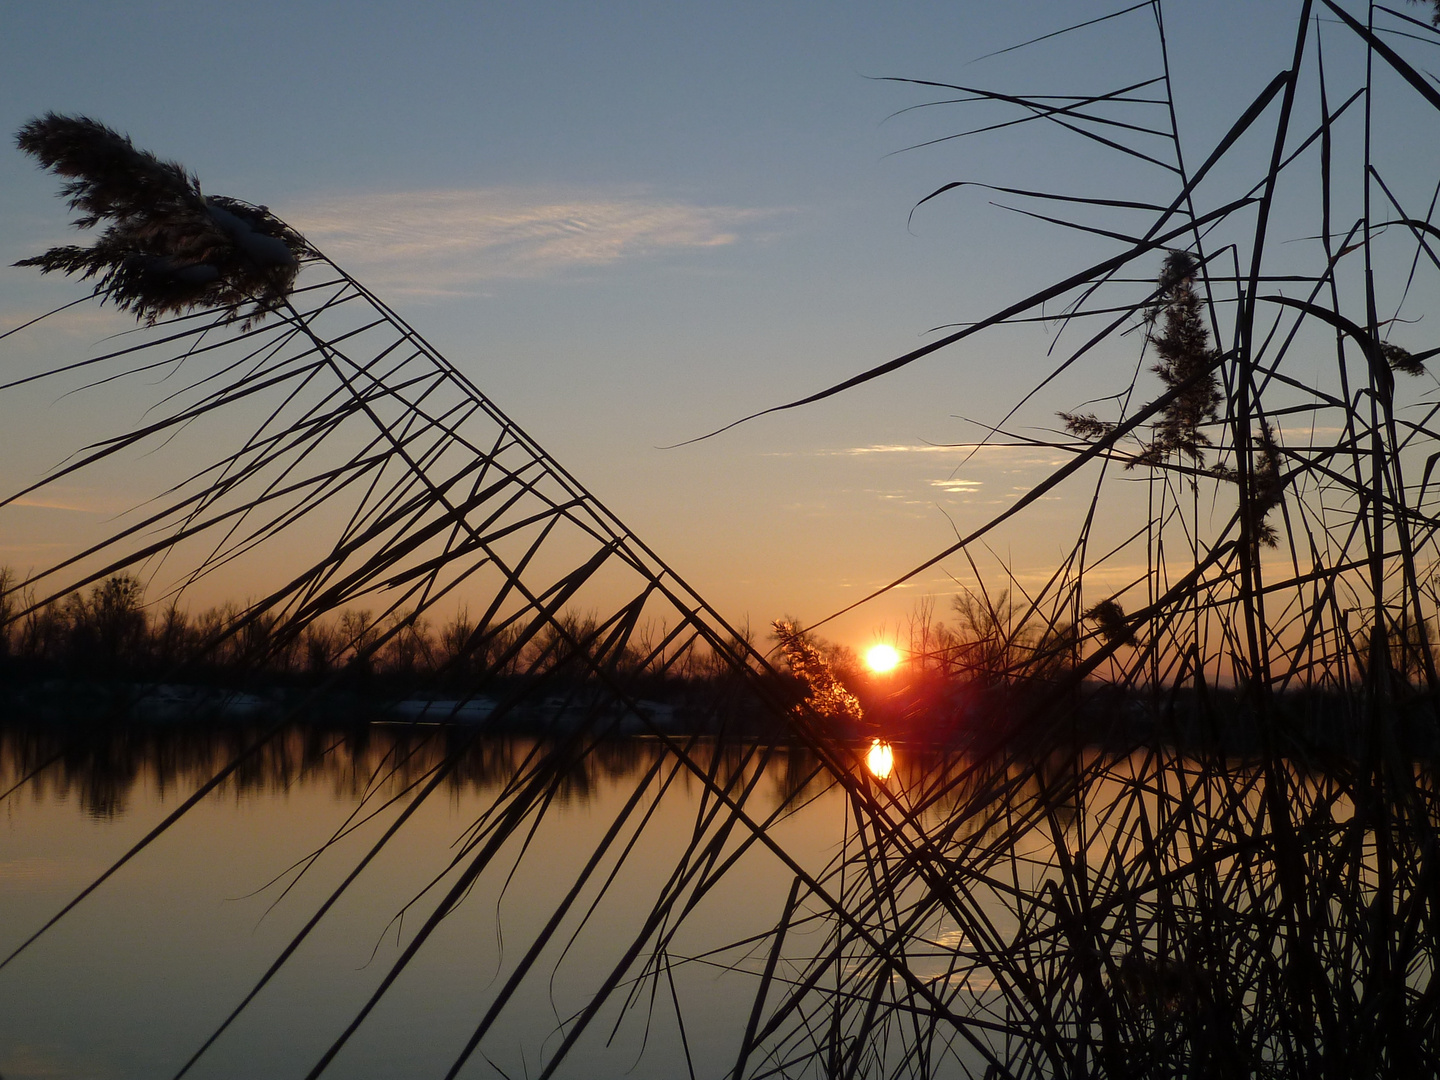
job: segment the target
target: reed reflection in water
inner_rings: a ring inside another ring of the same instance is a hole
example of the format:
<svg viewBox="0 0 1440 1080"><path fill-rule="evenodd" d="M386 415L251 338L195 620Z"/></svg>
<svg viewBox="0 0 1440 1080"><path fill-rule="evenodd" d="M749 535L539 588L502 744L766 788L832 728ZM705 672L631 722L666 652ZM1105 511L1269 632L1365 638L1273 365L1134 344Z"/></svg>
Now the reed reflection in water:
<svg viewBox="0 0 1440 1080"><path fill-rule="evenodd" d="M479 879L335 1061L337 1076L442 1075L557 911L568 911L482 1050L507 1075L537 1074L601 990L602 1016L564 1057L556 1076L785 1074L983 1076L998 1060L1009 1075L1057 1075L1083 1053L1101 1070L1168 1076L1199 1060L1224 1071L1312 1052L1323 1037L1364 1061L1363 1003L1377 966L1373 898L1415 890L1422 858L1354 801L1354 772L1191 756L1174 750L960 753L896 744L889 776L838 787L803 749L694 741L686 750L726 790L744 791L758 829L800 865L800 875L746 833L710 834L719 817L712 791L655 739L610 739L578 758L541 808L496 849L496 873ZM197 1076L302 1075L353 1017L436 904L435 893L547 744L522 737L476 739L460 753L445 729L379 724L342 731L293 727L0 977L0 1075L174 1075L401 811L403 796L453 761L439 798L412 816L294 957L197 1064ZM232 753L245 732L177 726L58 733L11 729L0 734L0 792L30 777L5 803L0 946L13 947ZM1389 953L1407 1009L1421 1007L1430 972L1424 938L1400 933L1414 906L1400 908ZM1278 788L1301 826L1288 847L1263 827ZM1296 859L1309 888L1298 919L1283 890ZM1312 1014L1296 1015L1294 982L1303 977ZM649 933L658 897L678 897Z"/></svg>
<svg viewBox="0 0 1440 1080"><path fill-rule="evenodd" d="M341 729L298 724L260 744L227 779L220 790L238 798L282 794L298 785L328 789L336 800L362 800L407 789L447 764L441 786L456 796L482 794L504 786L535 756L542 739L512 735L475 737L472 731L436 724L368 723ZM0 793L25 780L15 796L41 802L73 799L88 816L110 820L129 813L134 800L152 792L163 800L178 790L187 793L242 755L263 729L209 724L137 725L117 724L86 730L29 726L0 729ZM640 737L599 740L587 754L567 761L557 779L556 798L560 803L585 802L608 782L639 777L666 755L665 745L656 740ZM774 806L808 797L826 786L815 756L802 747L774 747L765 774ZM723 772L741 768L754 756L753 748L698 739L691 752L703 759L718 753L716 768Z"/></svg>
<svg viewBox="0 0 1440 1080"><path fill-rule="evenodd" d="M0 1073L8 1079L51 1072L144 1076L173 1075L400 810L396 796L411 791L449 758L454 736L439 729L380 725L347 731L291 730L65 920L0 978ZM484 1049L513 1076L534 1068L562 1021L581 1009L640 926L714 803L655 741L629 738L602 743L569 770L551 802L504 849L497 879L479 881L335 1065L340 1076L440 1075L637 788L650 790L654 803L596 874L534 980L519 995L510 1021ZM445 793L412 817L282 973L198 1065L196 1076L302 1075L360 1006L435 902L420 890L443 873L542 745L536 739L477 739L442 783ZM231 755L244 732L177 727L113 729L65 739L35 730L0 735L0 792L39 768L32 781L5 802L0 923L8 952ZM687 957L770 928L787 884L762 858L740 858L697 899L699 909L667 947L675 955L667 981L690 1013L684 1034L692 1054L729 1052L744 1024L745 993L717 992L715 962ZM774 835L822 869L840 829L842 804L805 754L784 748L728 748L692 747L716 775L754 786L753 812L772 815ZM618 1075L631 1070L645 1041L645 1000L607 1051L608 1024L573 1052L563 1075ZM685 1058L672 1008L667 1025L656 1022L636 1076L670 1076ZM311 865L308 858L344 828L352 828Z"/></svg>

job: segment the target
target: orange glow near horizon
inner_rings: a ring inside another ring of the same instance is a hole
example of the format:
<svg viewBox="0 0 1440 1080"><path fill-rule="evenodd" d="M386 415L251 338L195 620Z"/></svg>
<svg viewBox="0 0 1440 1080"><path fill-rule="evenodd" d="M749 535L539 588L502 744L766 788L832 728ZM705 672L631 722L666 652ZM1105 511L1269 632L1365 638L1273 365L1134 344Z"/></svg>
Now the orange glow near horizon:
<svg viewBox="0 0 1440 1080"><path fill-rule="evenodd" d="M865 653L865 662L872 671L878 674L887 673L895 668L900 660L900 654L893 646L881 643L873 646Z"/></svg>
<svg viewBox="0 0 1440 1080"><path fill-rule="evenodd" d="M866 756L866 765L873 776L880 780L885 780L891 775L894 765L894 754L891 745L876 738L872 743Z"/></svg>

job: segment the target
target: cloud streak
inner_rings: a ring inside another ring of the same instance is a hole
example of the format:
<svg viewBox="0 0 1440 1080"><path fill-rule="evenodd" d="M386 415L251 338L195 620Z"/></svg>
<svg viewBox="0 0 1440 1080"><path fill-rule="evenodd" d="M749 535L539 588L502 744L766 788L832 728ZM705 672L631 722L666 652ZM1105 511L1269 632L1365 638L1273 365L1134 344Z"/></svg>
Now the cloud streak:
<svg viewBox="0 0 1440 1080"><path fill-rule="evenodd" d="M982 481L967 479L933 479L929 481L931 486L938 487L950 492L961 493L970 493L984 485Z"/></svg>
<svg viewBox="0 0 1440 1080"><path fill-rule="evenodd" d="M641 192L566 192L508 188L403 192L340 197L285 207L285 218L337 262L367 270L367 279L389 291L438 296L470 293L492 280L545 277L577 268L591 268L672 251L719 247L736 243L742 232L775 211L696 205L653 197Z"/></svg>
<svg viewBox="0 0 1440 1080"><path fill-rule="evenodd" d="M22 497L10 500L9 506L37 509L44 509L87 514L100 514L108 511L91 506L69 501L59 501L42 497Z"/></svg>
<svg viewBox="0 0 1440 1080"><path fill-rule="evenodd" d="M1059 452L1043 447L1018 447L1009 445L881 444L793 452L773 452L765 456L788 457L831 457L867 459L878 462L901 459L907 456L941 458L958 458L956 462L945 461L936 463L959 468L968 464L974 468L1001 468L1007 471L1040 468L1057 468L1071 459Z"/></svg>

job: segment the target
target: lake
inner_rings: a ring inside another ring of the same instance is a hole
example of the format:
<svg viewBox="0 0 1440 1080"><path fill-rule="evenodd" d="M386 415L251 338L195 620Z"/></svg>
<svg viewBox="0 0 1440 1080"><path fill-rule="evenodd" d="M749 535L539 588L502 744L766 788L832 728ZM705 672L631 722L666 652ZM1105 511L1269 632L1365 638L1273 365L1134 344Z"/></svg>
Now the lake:
<svg viewBox="0 0 1440 1080"><path fill-rule="evenodd" d="M376 725L347 732L289 729L0 973L0 1074L7 1080L47 1077L148 1078L175 1074L420 789L456 741L433 728ZM527 980L469 1064L467 1075L533 1076L559 1043L561 1024L582 1008L631 942L698 832L715 838L714 798L654 740L604 742L556 785L543 812L528 815L495 850L492 865L445 920L332 1064L334 1076L443 1076L516 963L638 788L645 791ZM304 1076L362 1006L436 903L438 890L416 897L449 867L506 804L506 788L544 745L515 737L476 741L262 992L189 1073L199 1077ZM233 756L249 733L161 727L91 733L0 805L0 947L8 954ZM700 896L666 947L670 968L628 1004L620 994L591 1024L559 1075L661 1077L686 1076L686 1046L698 1075L717 1076L733 1065L765 953L749 944L723 948L774 928L793 876L771 852L753 843ZM692 750L721 776L754 785L748 812L773 817L768 834L818 875L834 857L846 833L846 799L813 775L814 759L783 748L726 751L700 742ZM0 744L0 792L63 747L33 734L9 732ZM733 856L745 838L738 833L717 843L711 864ZM297 880L293 868L349 827Z"/></svg>
<svg viewBox="0 0 1440 1080"><path fill-rule="evenodd" d="M1396 759L1380 790L1355 763L1226 757L1147 746L1035 750L1035 740L1008 739L979 754L897 743L888 777L880 754L838 739L807 749L709 737L543 738L414 724L257 728L192 723L0 729L0 793L29 778L0 802L0 947L8 954L232 761L239 766L0 972L0 1077L173 1077L220 1031L186 1075L197 1077L399 1077L728 1077L772 1077L1152 1075L1275 1073L1307 1060L1353 1071L1409 1045L1432 1008L1430 766ZM224 1023L288 948L294 951L232 1022Z"/></svg>

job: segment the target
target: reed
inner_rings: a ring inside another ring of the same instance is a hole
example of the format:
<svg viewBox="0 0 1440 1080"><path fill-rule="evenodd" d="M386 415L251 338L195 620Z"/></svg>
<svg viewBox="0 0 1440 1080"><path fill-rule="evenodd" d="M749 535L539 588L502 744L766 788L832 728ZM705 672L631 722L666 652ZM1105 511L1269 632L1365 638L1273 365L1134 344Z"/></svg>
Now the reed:
<svg viewBox="0 0 1440 1080"><path fill-rule="evenodd" d="M705 792L691 841L585 1008L564 1020L539 1073L550 1078L592 1029L632 1010L649 1022L673 993L679 928L742 853L763 849L792 885L773 930L712 955L755 988L729 1076L1406 1076L1440 1072L1436 997L1437 807L1432 763L1440 704L1433 647L1437 560L1435 382L1406 324L1440 271L1432 192L1416 210L1400 152L1383 149L1373 121L1398 109L1421 130L1440 100L1421 58L1438 32L1399 9L1322 0L1297 4L1291 53L1219 140L1195 153L1181 136L1163 3L1152 0L1109 16L1153 22L1157 76L1066 99L898 79L1091 142L1169 185L1164 199L991 187L1021 212L1113 244L1113 252L929 344L767 412L810 406L998 327L1059 317L1055 364L1027 400L1109 348L1139 348L1133 375L1101 407L1057 401L1061 430L1039 439L1001 417L978 445L1046 448L1066 460L1009 507L889 584L892 589L945 560L969 559L1046 495L1062 490L1086 508L1065 558L1041 587L965 598L957 636L921 626L921 664L1019 688L1004 699L1004 736L874 779L832 717L858 719L802 627L776 626L793 671L824 694L799 703L764 657L416 331L325 256L267 216L246 227L284 241L295 260L293 281L254 265L232 229L222 292L149 291L129 259L178 259L189 238L152 252L134 225L195 215L198 184L142 155L132 167L169 169L178 203L132 208L49 141L93 122L49 117L26 128L21 146L68 177L85 225L112 217L99 254L48 255L35 265L98 277L93 299L121 304L147 324L129 343L7 383L87 387L178 369L144 425L100 439L9 500L161 447L178 456L174 482L90 547L19 580L0 579L0 609L13 626L121 574L143 575L162 604L178 603L201 577L246 561L290 567L269 593L215 619L207 640L257 664L292 652L315 657L317 695L343 676L333 661L426 664L457 701L493 695L495 724L540 700L570 711L570 730L524 754L443 875L416 895L423 915L374 995L308 1075L320 1075L477 878L492 874L623 722L638 724L664 749L456 1055L450 1077L477 1060L526 981L539 978L607 861L649 820L667 776L685 774ZM742 698L805 752L806 770L843 789L850 809L844 848L817 874L771 835L781 809L756 804L756 768L777 752L737 723ZM482 732L450 724L444 751L404 788L387 831L178 1075L196 1063L425 800L455 777ZM648 685L689 665L716 675L705 743L665 728L643 701ZM116 866L136 856L189 808L267 753L305 700L252 733ZM1102 510L1140 479L1148 512L1113 538ZM195 430L249 433L197 457L184 441ZM1119 554L1142 568L1127 584L1098 583ZM985 186L958 179L920 201L937 204ZM426 623L445 626L439 659L418 647ZM54 755L38 754L18 783L42 783ZM111 150L129 142L97 125L84 129ZM1280 250L1305 214L1305 244ZM590 605L602 585L625 604Z"/></svg>

